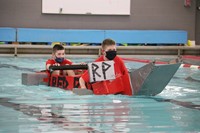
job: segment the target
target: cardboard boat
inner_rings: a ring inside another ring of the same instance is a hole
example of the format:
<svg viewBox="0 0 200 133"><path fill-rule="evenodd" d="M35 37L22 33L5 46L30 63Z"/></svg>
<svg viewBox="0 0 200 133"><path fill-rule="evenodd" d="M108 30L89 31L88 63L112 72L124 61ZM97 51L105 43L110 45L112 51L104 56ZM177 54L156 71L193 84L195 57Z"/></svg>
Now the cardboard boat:
<svg viewBox="0 0 200 133"><path fill-rule="evenodd" d="M156 65L152 62L152 63L147 64L142 67L138 69L133 70L129 70L129 75L126 75L126 76L116 80L111 84L111 88L114 90L119 87L119 83L123 83L124 87L125 87L127 92L126 93L122 93L120 94L131 95L140 95L153 96L158 94L162 92L165 88L174 75L178 69L180 67L181 63L172 64ZM54 87L58 87L67 90L75 90L78 94L80 90L84 93L85 92L81 89L74 89L80 87L79 84L79 79L81 75L72 76L52 75L48 75L48 73L44 72L37 72L35 73L22 73L22 84L25 85L39 85L43 84L48 85ZM51 67L52 72L55 68L57 70L70 69L74 70L77 69L86 69L89 67L86 65L66 65L68 66ZM100 89L97 89L96 92L93 89L94 94L114 94L116 93L108 90L106 91L108 92L99 92ZM99 87L108 87L106 86L100 86L104 84L97 85L101 82L97 82L96 86ZM88 88L92 89L91 88L92 84L88 84Z"/></svg>

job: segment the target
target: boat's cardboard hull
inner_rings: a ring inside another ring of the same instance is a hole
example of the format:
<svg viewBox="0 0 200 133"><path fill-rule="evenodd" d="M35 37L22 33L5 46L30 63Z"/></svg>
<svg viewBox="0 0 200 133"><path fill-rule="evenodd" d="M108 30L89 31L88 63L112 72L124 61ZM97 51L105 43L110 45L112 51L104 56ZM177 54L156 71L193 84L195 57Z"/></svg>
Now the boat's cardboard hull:
<svg viewBox="0 0 200 133"><path fill-rule="evenodd" d="M157 66L153 63L150 63L138 69L134 70L129 73L129 80L124 81L124 85L127 86L131 86L131 90L133 92L128 94L137 95L144 95L153 96L158 94L163 91L178 69L181 64L180 63L174 64L161 65ZM38 72L40 73L23 73L22 76L22 84L27 85L35 85L44 84L65 89L66 90L71 90L74 88L80 88L79 83L78 81L80 76L71 77L69 76L64 76L52 75L50 78L47 73L43 72Z"/></svg>

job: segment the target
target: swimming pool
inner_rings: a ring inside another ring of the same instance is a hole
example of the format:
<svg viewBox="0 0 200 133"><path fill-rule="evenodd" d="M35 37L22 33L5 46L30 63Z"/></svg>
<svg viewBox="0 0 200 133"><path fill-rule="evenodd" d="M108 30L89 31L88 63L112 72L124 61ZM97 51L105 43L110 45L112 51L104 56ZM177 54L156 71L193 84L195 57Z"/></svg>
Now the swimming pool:
<svg viewBox="0 0 200 133"><path fill-rule="evenodd" d="M143 96L131 96L133 97L119 95L99 96L92 95L86 96L78 96L69 91L65 91L58 88L55 88L42 85L38 86L26 86L21 84L21 73L44 69L46 58L6 57L0 57L0 117L0 132L4 133L85 133L110 133L145 132L159 132L166 133L170 132L183 133L195 133L200 132L200 82L185 79L191 77L196 79L200 79L200 72L198 69L180 68L163 92L156 96L151 97ZM129 68L138 68L145 64L132 62L126 62L126 66ZM76 62L80 62L84 61L89 62L94 59L78 59L72 58L72 61Z"/></svg>

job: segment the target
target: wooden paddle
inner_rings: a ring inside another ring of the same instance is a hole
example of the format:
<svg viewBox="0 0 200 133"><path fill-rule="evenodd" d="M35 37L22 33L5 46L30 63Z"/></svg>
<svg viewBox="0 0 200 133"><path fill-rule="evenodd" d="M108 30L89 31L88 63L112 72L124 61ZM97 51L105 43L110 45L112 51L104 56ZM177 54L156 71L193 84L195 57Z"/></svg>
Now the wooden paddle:
<svg viewBox="0 0 200 133"><path fill-rule="evenodd" d="M84 65L70 65L56 66L50 66L49 68L50 72L54 71L55 70L73 70L82 69L87 70L88 69L88 65L86 64Z"/></svg>

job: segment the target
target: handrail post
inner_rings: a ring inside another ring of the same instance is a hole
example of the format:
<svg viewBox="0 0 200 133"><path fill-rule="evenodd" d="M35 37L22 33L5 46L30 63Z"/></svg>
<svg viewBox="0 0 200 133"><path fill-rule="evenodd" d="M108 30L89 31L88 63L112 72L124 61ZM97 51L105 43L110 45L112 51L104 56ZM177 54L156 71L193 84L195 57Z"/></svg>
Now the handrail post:
<svg viewBox="0 0 200 133"><path fill-rule="evenodd" d="M178 47L178 56L180 56L181 55L181 51Z"/></svg>
<svg viewBox="0 0 200 133"><path fill-rule="evenodd" d="M101 48L99 48L98 52L98 56L101 56Z"/></svg>
<svg viewBox="0 0 200 133"><path fill-rule="evenodd" d="M14 56L17 56L17 45L15 45L14 50Z"/></svg>

